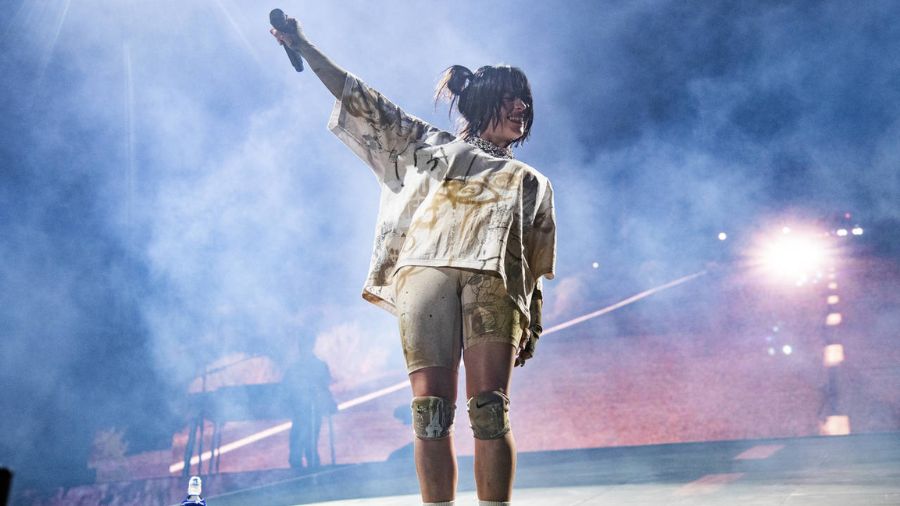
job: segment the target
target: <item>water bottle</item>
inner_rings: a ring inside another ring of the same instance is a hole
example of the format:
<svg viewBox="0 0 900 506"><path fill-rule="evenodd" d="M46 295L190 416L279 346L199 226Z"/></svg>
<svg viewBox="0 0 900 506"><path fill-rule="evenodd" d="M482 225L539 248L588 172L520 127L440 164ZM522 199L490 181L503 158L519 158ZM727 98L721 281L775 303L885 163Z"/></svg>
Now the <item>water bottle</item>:
<svg viewBox="0 0 900 506"><path fill-rule="evenodd" d="M188 486L187 498L181 503L181 506L206 506L205 500L201 497L202 483L199 476L194 476L190 478Z"/></svg>

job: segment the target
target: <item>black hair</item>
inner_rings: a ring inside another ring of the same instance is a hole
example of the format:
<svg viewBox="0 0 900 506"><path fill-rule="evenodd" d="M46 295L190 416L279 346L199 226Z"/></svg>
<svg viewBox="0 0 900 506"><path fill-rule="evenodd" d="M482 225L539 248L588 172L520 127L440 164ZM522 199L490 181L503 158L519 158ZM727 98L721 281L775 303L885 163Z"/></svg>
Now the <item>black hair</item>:
<svg viewBox="0 0 900 506"><path fill-rule="evenodd" d="M480 135L491 123L498 124L501 120L501 111L504 99L510 96L521 99L526 106L525 115L525 134L512 144L519 145L529 137L534 116L532 94L527 78L521 69L507 65L483 66L473 72L461 65L453 65L444 72L436 90L436 101L442 98L449 98L451 112L455 104L464 122L459 134L464 138Z"/></svg>

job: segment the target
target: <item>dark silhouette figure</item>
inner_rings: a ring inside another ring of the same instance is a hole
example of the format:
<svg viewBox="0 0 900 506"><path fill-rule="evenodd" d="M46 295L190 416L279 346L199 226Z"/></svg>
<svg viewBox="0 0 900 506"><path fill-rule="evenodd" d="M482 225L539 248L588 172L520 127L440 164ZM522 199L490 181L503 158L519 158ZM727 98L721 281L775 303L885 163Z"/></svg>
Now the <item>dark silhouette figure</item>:
<svg viewBox="0 0 900 506"><path fill-rule="evenodd" d="M292 468L314 468L320 466L320 459L318 453L318 443L323 416L329 416L338 410L329 388L332 379L327 364L314 355L312 348L313 343L308 340L301 340L299 347L299 357L285 371L283 381L292 416L292 426L290 434L290 446L289 463Z"/></svg>

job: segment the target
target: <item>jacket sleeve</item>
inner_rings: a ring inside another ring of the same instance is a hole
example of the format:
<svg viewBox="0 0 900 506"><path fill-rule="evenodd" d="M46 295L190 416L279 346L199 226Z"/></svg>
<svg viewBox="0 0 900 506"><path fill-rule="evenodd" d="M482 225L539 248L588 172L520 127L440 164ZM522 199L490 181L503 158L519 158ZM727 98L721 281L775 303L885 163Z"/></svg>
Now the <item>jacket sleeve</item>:
<svg viewBox="0 0 900 506"><path fill-rule="evenodd" d="M373 170L378 180L393 188L402 185L402 170L398 163L398 157L422 144L435 144L448 141L452 136L405 112L381 94L368 86L352 74L348 73L344 85L342 97L336 101L328 126L331 131Z"/></svg>
<svg viewBox="0 0 900 506"><path fill-rule="evenodd" d="M537 196L537 200L533 223L528 232L526 240L529 267L535 280L543 276L549 279L553 279L555 275L556 257L556 224L553 193L553 188L549 181L545 180L540 191Z"/></svg>
<svg viewBox="0 0 900 506"><path fill-rule="evenodd" d="M542 291L542 276L552 280L555 275L556 253L556 225L552 186L548 180L543 179L543 184L539 185L540 190L535 195L533 222L526 235L526 247L528 264L535 282L529 308L530 323L523 337L526 341L522 346L516 360L516 365L521 366L534 355L537 343L543 330L542 317L543 296Z"/></svg>

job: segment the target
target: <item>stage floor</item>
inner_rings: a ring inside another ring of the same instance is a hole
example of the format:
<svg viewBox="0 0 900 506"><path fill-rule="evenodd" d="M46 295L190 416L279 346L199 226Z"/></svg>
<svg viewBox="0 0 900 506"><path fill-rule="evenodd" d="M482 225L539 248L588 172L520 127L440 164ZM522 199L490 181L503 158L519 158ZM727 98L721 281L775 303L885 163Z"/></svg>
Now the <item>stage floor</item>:
<svg viewBox="0 0 900 506"><path fill-rule="evenodd" d="M746 441L714 442L530 453L520 454L514 503L520 505L565 506L604 505L708 505L867 506L900 505L900 433ZM283 505L316 504L332 506L412 506L421 504L417 494L417 484L411 461L402 457L388 462L324 468L318 472L264 487L208 498L209 506L248 504ZM461 458L458 505L476 505L470 458Z"/></svg>

